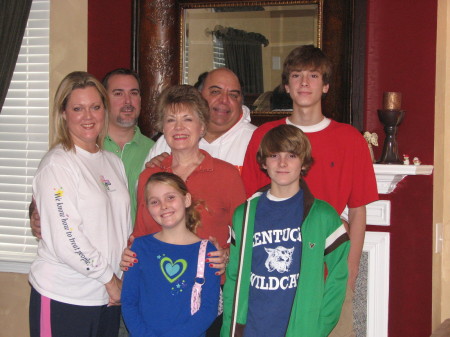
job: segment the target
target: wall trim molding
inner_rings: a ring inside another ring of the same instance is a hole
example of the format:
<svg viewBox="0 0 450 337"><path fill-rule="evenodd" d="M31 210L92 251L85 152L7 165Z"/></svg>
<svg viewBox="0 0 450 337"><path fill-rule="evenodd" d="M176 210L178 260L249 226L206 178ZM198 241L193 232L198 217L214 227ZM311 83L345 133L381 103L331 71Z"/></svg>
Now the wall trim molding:
<svg viewBox="0 0 450 337"><path fill-rule="evenodd" d="M386 226L390 226L391 205L391 201L387 200L379 200L366 205L366 224L369 225ZM347 206L341 215L342 219L343 218L348 222L348 208Z"/></svg>
<svg viewBox="0 0 450 337"><path fill-rule="evenodd" d="M366 234L363 251L368 253L368 274L367 297L367 337L388 337L388 319L389 297L389 282L390 248L390 233L380 232L366 232Z"/></svg>

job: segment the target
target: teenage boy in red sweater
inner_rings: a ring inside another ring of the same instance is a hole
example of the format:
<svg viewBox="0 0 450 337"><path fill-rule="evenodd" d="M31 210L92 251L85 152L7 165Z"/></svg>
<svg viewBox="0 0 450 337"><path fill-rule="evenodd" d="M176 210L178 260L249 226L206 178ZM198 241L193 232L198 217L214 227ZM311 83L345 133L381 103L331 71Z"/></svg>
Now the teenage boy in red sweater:
<svg viewBox="0 0 450 337"><path fill-rule="evenodd" d="M281 124L290 124L298 127L306 134L311 144L314 163L305 180L315 197L326 201L334 207L338 214L342 214L346 206L348 207L348 229L351 245L348 261L349 274L347 296L339 323L331 335L338 329L343 331L333 336L354 336L353 329L351 300L355 286L364 241L366 222L366 205L378 199L375 175L367 144L361 134L354 127L328 119L322 113L322 98L328 92L331 73L331 63L319 48L309 45L296 47L287 57L284 63L282 77L282 84L293 100L293 111L290 117L263 124L254 133L247 149L243 167L242 175L248 198L260 188L270 183L268 176L261 171L256 160L256 154L261 140L267 131Z"/></svg>

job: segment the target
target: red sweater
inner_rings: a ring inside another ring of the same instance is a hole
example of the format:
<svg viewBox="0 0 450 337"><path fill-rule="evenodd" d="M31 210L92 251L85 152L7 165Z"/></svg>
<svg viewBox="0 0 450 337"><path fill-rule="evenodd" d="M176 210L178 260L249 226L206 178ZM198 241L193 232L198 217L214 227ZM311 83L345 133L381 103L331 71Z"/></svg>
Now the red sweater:
<svg viewBox="0 0 450 337"><path fill-rule="evenodd" d="M366 205L378 199L378 195L375 176L371 159L367 144L361 134L353 127L347 124L339 123L332 120L329 126L320 131L305 133L310 141L312 148L312 155L314 162L305 179L311 191L316 198L324 200L331 204L340 215L346 207L353 208ZM286 124L286 117L279 120L263 124L254 132L246 153L242 172L242 176L248 198L260 188L270 183L269 177L261 171L256 160L256 154L263 136L271 129L282 124Z"/></svg>
<svg viewBox="0 0 450 337"><path fill-rule="evenodd" d="M209 235L217 238L221 246L225 245L228 239L229 233L228 226L232 225L232 216L236 207L245 201L245 193L243 184L238 171L233 165L218 159L212 158L206 151L200 150L205 157L201 164L196 168L186 180L186 184L194 200L200 200L204 202L204 205L199 206L202 224L197 228L197 235L203 239L208 239ZM137 194L137 211L134 231L133 235L137 237L160 231L161 229L160 225L155 222L148 211L145 201L144 192L145 185L149 177L154 173L163 171L166 172L172 172L172 156L168 156L162 163L162 167L146 168L141 174L139 178Z"/></svg>

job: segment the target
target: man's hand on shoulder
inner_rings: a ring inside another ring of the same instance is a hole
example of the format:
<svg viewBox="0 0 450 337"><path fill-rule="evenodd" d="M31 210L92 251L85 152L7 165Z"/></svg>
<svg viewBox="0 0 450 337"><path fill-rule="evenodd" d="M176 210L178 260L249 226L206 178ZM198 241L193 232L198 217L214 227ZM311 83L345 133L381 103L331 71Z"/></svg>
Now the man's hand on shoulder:
<svg viewBox="0 0 450 337"><path fill-rule="evenodd" d="M40 239L42 238L41 233L41 231L40 216L36 207L36 203L33 197L32 200L30 204L29 208L30 228L31 226L32 233L36 238Z"/></svg>
<svg viewBox="0 0 450 337"><path fill-rule="evenodd" d="M164 152L159 155L154 157L148 162L145 165L146 168L161 167L161 165L164 159L168 157L170 154L166 152Z"/></svg>

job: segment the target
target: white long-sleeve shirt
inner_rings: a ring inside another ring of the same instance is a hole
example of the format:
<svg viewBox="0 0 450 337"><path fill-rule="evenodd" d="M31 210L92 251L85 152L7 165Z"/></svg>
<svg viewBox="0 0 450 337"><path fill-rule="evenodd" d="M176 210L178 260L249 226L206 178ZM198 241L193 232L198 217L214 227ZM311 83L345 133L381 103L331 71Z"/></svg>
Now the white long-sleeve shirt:
<svg viewBox="0 0 450 337"><path fill-rule="evenodd" d="M208 152L212 157L223 160L241 169L243 164L244 158L246 152L247 146L256 127L255 125L251 124L250 113L249 109L245 106L243 106L243 113L239 121L225 133L209 144L203 137L199 143L199 148ZM151 149L145 161L146 163L154 157L164 152L170 153L171 149L162 135Z"/></svg>
<svg viewBox="0 0 450 337"><path fill-rule="evenodd" d="M42 238L39 242L37 256L31 267L29 278L31 285L43 296L68 304L91 306L108 304L109 298L104 284L110 281L114 273L120 278L121 273L119 266L122 251L126 247L127 239L131 231L130 202L125 171L121 160L113 154L106 151L91 153L76 146L76 151L66 151L60 146L56 146L45 155L40 164L33 182L33 193L41 219Z"/></svg>

